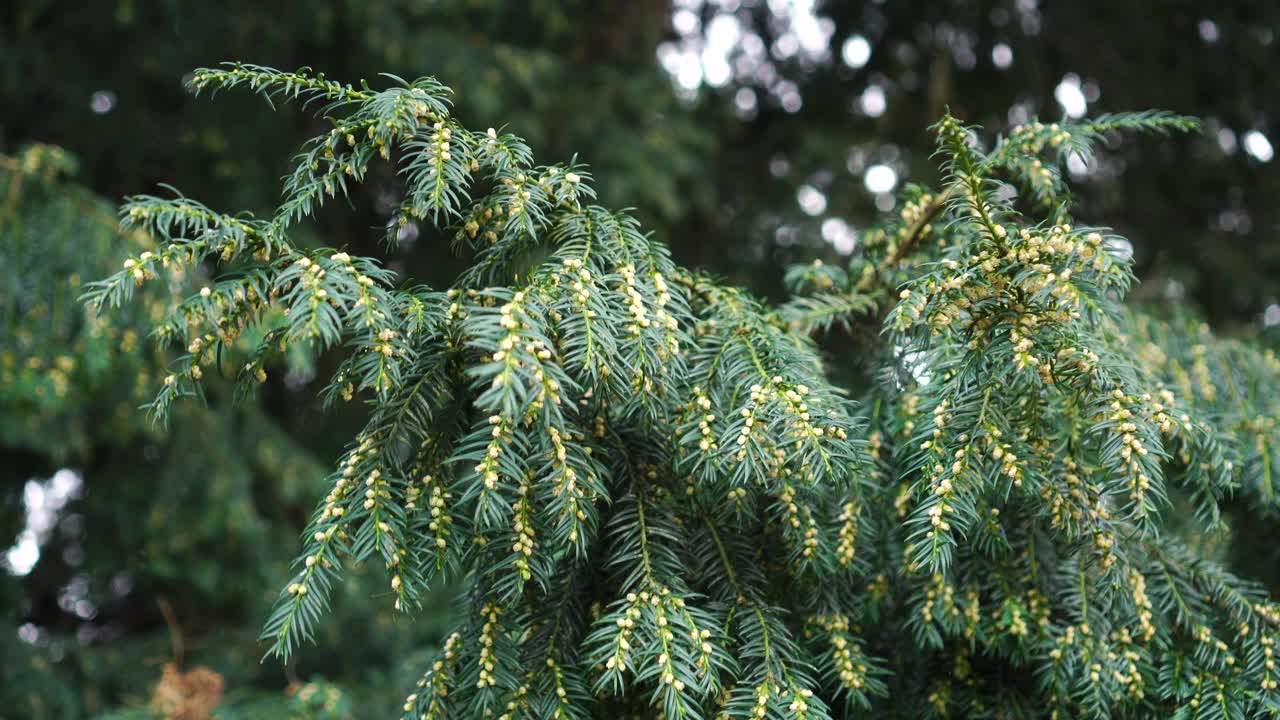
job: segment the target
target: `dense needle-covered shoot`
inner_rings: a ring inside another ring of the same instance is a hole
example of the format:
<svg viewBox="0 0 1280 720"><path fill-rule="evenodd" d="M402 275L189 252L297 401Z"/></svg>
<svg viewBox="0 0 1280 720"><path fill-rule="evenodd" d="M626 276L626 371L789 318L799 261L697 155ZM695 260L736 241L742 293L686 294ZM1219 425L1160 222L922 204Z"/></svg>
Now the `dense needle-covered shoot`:
<svg viewBox="0 0 1280 720"><path fill-rule="evenodd" d="M947 116L936 127L944 186L908 193L900 217L867 234L848 268L816 263L787 271L796 298L777 308L677 264L630 216L594 205L589 175L578 165L541 166L514 133L468 129L452 115L448 90L428 77L378 90L244 64L195 71L190 85L198 93L243 86L272 99L311 102L334 128L304 144L271 218L223 214L182 196L131 198L121 218L160 240L87 293L94 308L116 307L152 278L204 268L215 280L172 308L156 334L183 349L150 408L159 418L235 345L240 387L252 392L287 347L342 348L346 358L324 392L330 401L367 399L369 420L344 453L303 539L303 550L262 637L284 659L314 632L345 563L377 563L396 608L412 612L429 588L454 582L466 589L454 632L404 704L406 718L522 717L821 718L864 714L950 717L1255 716L1277 709L1279 609L1258 588L1201 557L1163 525L1162 512L1189 503L1204 524L1219 522L1218 501L1233 491L1271 507L1275 404L1257 385L1277 377L1275 357L1205 335L1185 350L1187 331L1122 306L1132 275L1117 235L1074 222L1058 164L1119 130L1190 130L1193 121L1156 112L1103 117L1084 123L1022 125L985 150L976 131ZM404 185L390 228L428 221L450 236L471 267L444 291L413 285L370 258L291 242L294 225L365 178L371 162L393 163ZM835 383L814 337L862 326L883 331L859 351L867 382L858 402Z"/></svg>

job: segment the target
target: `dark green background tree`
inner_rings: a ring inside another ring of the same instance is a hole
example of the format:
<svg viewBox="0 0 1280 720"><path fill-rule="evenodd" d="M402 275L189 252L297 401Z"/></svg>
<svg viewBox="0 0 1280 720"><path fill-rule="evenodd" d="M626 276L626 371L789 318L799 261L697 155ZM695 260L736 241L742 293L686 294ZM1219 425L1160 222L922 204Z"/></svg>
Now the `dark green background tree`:
<svg viewBox="0 0 1280 720"><path fill-rule="evenodd" d="M15 539L25 531L24 494L33 480L49 490L58 470L72 467L83 481L63 507L30 572L3 581L7 622L4 687L29 690L51 718L147 701L164 659L174 660L159 598L173 607L187 662L214 665L241 700L275 696L289 677L326 676L385 703L406 681L368 668L415 667L399 661L428 647L441 629L392 621L354 589L347 609L352 625L386 630L327 639L342 653L310 652L297 669L257 664L256 630L326 471L359 419L344 412L316 424L314 377L327 377L339 358L297 355L267 382L256 402L235 405L230 388L212 389L207 407L186 406L165 431L132 412L162 371L148 350L146 317L137 317L133 341L110 334L71 309L82 282L112 270L131 240L114 229L113 207L120 198L168 182L217 209L270 210L297 141L325 129L312 113L286 106L268 123L254 97L230 95L216 103L198 102L182 87L183 72L233 57L287 69L308 63L338 78L435 74L467 99L461 115L471 127L510 125L548 161L587 160L606 207L632 206L644 226L669 242L677 261L726 275L766 296L782 297L782 266L820 256L833 260L885 210L896 213L883 182L935 181L928 127L944 110L995 129L1024 117L1056 118L1083 101L1089 113L1159 107L1204 118L1205 131L1197 136L1125 143L1074 184L1078 216L1115 226L1135 244L1140 300L1190 299L1221 332L1255 333L1276 301L1275 171L1271 148L1278 10L1267 3L1170 3L1154 14L1147 3L831 3L811 8L761 3L408 2L231 4L105 2L71 10L40 2L17 2L0 12L0 149L6 156L0 224L5 251L3 365L4 535ZM348 208L329 207L306 230L313 243L375 253L394 207L390 174L366 183ZM425 225L404 235L389 264L409 277L446 284L463 265ZM1248 542L1274 526L1273 519L1241 511L1229 538L1211 537L1244 573L1279 583L1277 550ZM833 352L854 350L852 335L833 339Z"/></svg>

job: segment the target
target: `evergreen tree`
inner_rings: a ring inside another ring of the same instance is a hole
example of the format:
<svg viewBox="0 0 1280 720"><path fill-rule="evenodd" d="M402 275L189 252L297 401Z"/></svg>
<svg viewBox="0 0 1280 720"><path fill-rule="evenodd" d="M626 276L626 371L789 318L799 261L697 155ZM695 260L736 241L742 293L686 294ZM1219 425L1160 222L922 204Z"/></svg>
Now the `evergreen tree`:
<svg viewBox="0 0 1280 720"><path fill-rule="evenodd" d="M449 90L431 78L355 87L314 74L235 64L192 74L196 92L242 88L315 107L333 129L304 144L269 217L221 213L184 196L135 196L122 209L123 223L158 239L85 294L95 312L118 307L152 282L208 269L213 280L172 306L155 335L180 350L149 410L162 421L182 396L198 395L228 356L240 391L250 395L291 347L344 349L345 357L325 392L327 402L365 402L368 420L346 450L303 537L303 549L262 635L273 654L288 659L318 628L348 564L380 565L392 605L414 611L433 582L464 585L455 630L403 706L407 717L824 717L863 713L950 717L1256 716L1280 709L1274 654L1280 607L1200 551L1191 536L1220 522L1219 503L1232 492L1261 508L1273 507L1269 382L1278 370L1275 357L1123 306L1132 278L1126 240L1075 221L1058 164L1120 131L1187 131L1194 121L1154 111L1055 124L1028 122L991 141L947 114L934 128L945 177L940 189L909 188L900 215L867 235L848 267L816 263L787 272L795 298L778 308L679 264L629 216L594 205L590 174L580 164L537 165L524 141L509 131L467 129L452 116ZM298 224L361 182L379 161L395 166L404 183L387 243L418 222L447 229L470 265L451 287L438 291L399 277L370 257L295 242ZM814 339L837 325L862 338L855 367L831 368ZM1179 529L1165 518L1189 509L1195 519Z"/></svg>

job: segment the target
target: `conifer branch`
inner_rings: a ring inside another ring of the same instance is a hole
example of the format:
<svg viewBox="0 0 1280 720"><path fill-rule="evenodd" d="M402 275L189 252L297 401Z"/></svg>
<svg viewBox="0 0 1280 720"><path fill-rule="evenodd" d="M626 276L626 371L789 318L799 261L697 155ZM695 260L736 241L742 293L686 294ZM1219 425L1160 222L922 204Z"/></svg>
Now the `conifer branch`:
<svg viewBox="0 0 1280 720"><path fill-rule="evenodd" d="M117 311L138 288L168 273L212 280L172 307L156 336L181 350L152 407L161 417L181 396L198 394L222 357L232 358L245 387L264 381L275 356L290 348L343 355L325 399L368 401L366 424L341 457L305 534L294 572L262 631L270 653L287 660L318 628L345 563L379 565L399 611L412 612L437 583L466 585L455 631L403 706L408 717L591 717L662 714L669 718L823 718L910 705L911 690L928 689L904 713L953 716L997 703L1011 715L1122 716L1144 714L1255 717L1280 705L1274 656L1280 610L1263 592L1177 542L1159 517L1187 501L1205 523L1218 521L1220 501L1236 487L1258 508L1274 509L1275 380L1280 368L1273 354L1119 304L1134 278L1115 234L1074 221L1060 171L1041 172L1123 130L1183 131L1195 123L1159 112L1109 116L1088 122L1022 126L984 151L977 131L948 115L935 126L944 179L941 192L908 191L900 214L864 236L863 253L847 268L814 263L789 270L785 281L800 297L779 309L678 264L629 216L600 207L582 165L535 165L532 152L513 132L469 129L452 115L449 90L430 78L357 88L310 73L233 65L194 74L197 90L245 89L315 108L335 129L305 143L284 183L284 198L267 219L219 213L182 196L130 198L123 219L158 241L85 294L93 311ZM446 290L412 287L374 258L298 246L290 235L328 199L355 194L376 162L388 163L403 184L390 227L430 222L470 258L468 269ZM860 402L831 380L840 372L809 335L879 308L882 332ZM1010 176L1031 189L1024 204L1002 183Z"/></svg>

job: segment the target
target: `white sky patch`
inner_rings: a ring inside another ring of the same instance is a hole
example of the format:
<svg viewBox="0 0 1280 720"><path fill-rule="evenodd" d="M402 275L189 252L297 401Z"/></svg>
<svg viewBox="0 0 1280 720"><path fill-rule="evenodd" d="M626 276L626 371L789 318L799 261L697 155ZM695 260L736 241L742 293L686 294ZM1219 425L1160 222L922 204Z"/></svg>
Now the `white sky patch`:
<svg viewBox="0 0 1280 720"><path fill-rule="evenodd" d="M64 468L45 481L29 480L24 487L23 500L26 517L26 523L15 544L6 551L4 556L5 564L12 575L25 576L34 568L40 557L40 548L57 524L61 511L70 500L79 497L84 484L78 472Z"/></svg>
<svg viewBox="0 0 1280 720"><path fill-rule="evenodd" d="M800 49L808 59L818 60L826 57L831 37L834 31L834 23L830 18L820 17L815 13L815 0L790 0L786 2L770 2L775 15L788 17L790 22L790 31L795 35Z"/></svg>
<svg viewBox="0 0 1280 720"><path fill-rule="evenodd" d="M862 112L871 117L878 117L882 115L887 108L887 99L884 91L880 86L872 84L868 86L861 95L859 99L859 106Z"/></svg>
<svg viewBox="0 0 1280 720"><path fill-rule="evenodd" d="M1068 116L1072 118L1079 118L1084 116L1087 111L1088 104L1080 83L1079 78L1074 75L1068 75L1056 86L1054 93L1055 98Z"/></svg>
<svg viewBox="0 0 1280 720"><path fill-rule="evenodd" d="M909 344L904 343L894 346L895 355L900 358L904 366L920 386L929 385L932 373L925 363L925 352L918 350L913 350Z"/></svg>
<svg viewBox="0 0 1280 720"><path fill-rule="evenodd" d="M1198 29L1201 39L1207 44L1215 44L1219 38L1219 29L1216 23L1209 19L1203 19L1198 24Z"/></svg>
<svg viewBox="0 0 1280 720"><path fill-rule="evenodd" d="M811 185L806 184L799 187L796 194L797 201L802 211L811 216L817 216L823 213L827 206L827 199L825 195Z"/></svg>
<svg viewBox="0 0 1280 720"><path fill-rule="evenodd" d="M1241 210L1225 209L1218 213L1215 223L1215 228L1228 232L1232 232L1245 234L1251 232L1252 228L1252 220L1247 212Z"/></svg>
<svg viewBox="0 0 1280 720"><path fill-rule="evenodd" d="M703 77L702 66L697 54L692 52L682 52L678 56L675 78L679 86L686 90L696 90L701 84Z"/></svg>
<svg viewBox="0 0 1280 720"><path fill-rule="evenodd" d="M846 161L846 169L852 175L861 175L867 163L867 153L863 148L856 146L851 146L847 152Z"/></svg>
<svg viewBox="0 0 1280 720"><path fill-rule="evenodd" d="M717 14L707 25L704 37L706 43L701 55L702 70L707 84L714 87L723 87L733 78L733 70L730 64L730 58L741 37L741 26L736 16L729 14Z"/></svg>
<svg viewBox="0 0 1280 720"><path fill-rule="evenodd" d="M1223 128L1218 131L1217 136L1218 144L1225 154L1229 155L1234 154L1238 147L1237 138L1235 132L1228 128Z"/></svg>
<svg viewBox="0 0 1280 720"><path fill-rule="evenodd" d="M865 66L870 59L872 48L867 38L861 35L852 35L843 43L841 55L843 61L849 68L859 69Z"/></svg>
<svg viewBox="0 0 1280 720"><path fill-rule="evenodd" d="M688 9L679 9L672 14L672 25L676 32L682 35L687 35L697 31L699 27L700 22L697 14Z"/></svg>
<svg viewBox="0 0 1280 720"><path fill-rule="evenodd" d="M783 177L790 172L791 165L785 156L781 154L776 154L769 160L769 171L775 177Z"/></svg>
<svg viewBox="0 0 1280 720"><path fill-rule="evenodd" d="M681 65L684 59L680 50L675 43L665 42L658 45L656 53L658 60L666 72L674 78L678 74Z"/></svg>
<svg viewBox="0 0 1280 720"><path fill-rule="evenodd" d="M750 88L742 87L737 90L734 96L734 103L740 117L749 118L754 115L757 109L758 101L755 91Z"/></svg>
<svg viewBox="0 0 1280 720"><path fill-rule="evenodd" d="M893 190L898 181L897 174L890 166L882 164L875 164L868 168L864 176L864 183L869 192L876 193L887 193Z"/></svg>
<svg viewBox="0 0 1280 720"><path fill-rule="evenodd" d="M1243 146L1246 152L1258 160L1264 162L1268 162L1273 158L1274 154L1273 146L1269 140L1264 134L1257 130L1250 130L1243 136Z"/></svg>
<svg viewBox="0 0 1280 720"><path fill-rule="evenodd" d="M768 0L769 25L775 39L771 47L739 19L740 7L738 0L675 0L670 22L678 39L660 44L657 50L657 60L672 79L679 97L686 101L695 101L701 88L752 87L756 93L754 104L742 95L735 95L734 99L739 118L750 119L766 99L772 99L787 113L796 113L803 107L803 99L795 83L781 78L773 60L796 60L808 67L823 65L831 61L830 44L835 31L835 21L817 12L818 0Z"/></svg>
<svg viewBox="0 0 1280 720"><path fill-rule="evenodd" d="M1013 52L1010 46L1004 43L997 43L992 50L992 63L999 69L1004 70L1011 66L1013 59Z"/></svg>
<svg viewBox="0 0 1280 720"><path fill-rule="evenodd" d="M681 35L690 35L697 32L702 23L697 14L688 8L682 8L671 14L671 27Z"/></svg>
<svg viewBox="0 0 1280 720"><path fill-rule="evenodd" d="M857 243L856 233L850 225L840 218L826 218L821 225L821 234L824 240L833 246L836 251L842 255L848 255L852 253Z"/></svg>
<svg viewBox="0 0 1280 720"><path fill-rule="evenodd" d="M1024 102L1018 102L1011 106L1007 113L1007 117L1009 125L1018 125L1026 123L1029 119L1031 114L1029 106Z"/></svg>
<svg viewBox="0 0 1280 720"><path fill-rule="evenodd" d="M1263 324L1267 327L1271 327L1280 324L1280 304L1271 303L1265 310L1263 314Z"/></svg>
<svg viewBox="0 0 1280 720"><path fill-rule="evenodd" d="M1128 262L1133 256L1133 244L1128 240L1121 237L1109 237L1104 242L1104 247L1112 256L1121 261Z"/></svg>
<svg viewBox="0 0 1280 720"><path fill-rule="evenodd" d="M1088 165L1080 154L1072 152L1067 159L1067 168L1071 175L1078 178L1089 175L1091 171Z"/></svg>
<svg viewBox="0 0 1280 720"><path fill-rule="evenodd" d="M782 107L787 113L794 113L799 111L803 105L803 100L795 83L788 80L777 83L774 92L779 99Z"/></svg>
<svg viewBox="0 0 1280 720"><path fill-rule="evenodd" d="M114 92L107 90L100 90L93 93L90 99L90 109L96 114L105 114L114 109L117 103L117 97Z"/></svg>
<svg viewBox="0 0 1280 720"><path fill-rule="evenodd" d="M705 35L708 46L714 48L723 50L733 48L738 42L741 35L741 26L736 16L728 14L717 14L708 24Z"/></svg>
<svg viewBox="0 0 1280 720"><path fill-rule="evenodd" d="M714 87L722 87L728 83L732 76L732 71L726 54L720 54L709 47L703 50L701 57L702 75L708 85Z"/></svg>
<svg viewBox="0 0 1280 720"><path fill-rule="evenodd" d="M800 48L799 40L795 34L790 32L785 32L776 39L773 48L774 55L779 59L786 60L792 58L799 52Z"/></svg>

